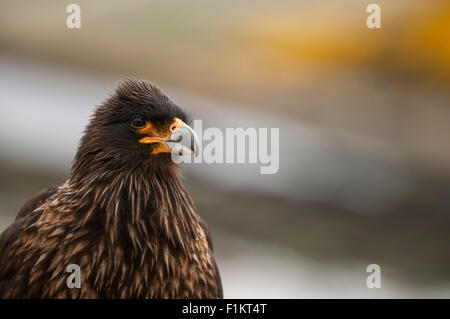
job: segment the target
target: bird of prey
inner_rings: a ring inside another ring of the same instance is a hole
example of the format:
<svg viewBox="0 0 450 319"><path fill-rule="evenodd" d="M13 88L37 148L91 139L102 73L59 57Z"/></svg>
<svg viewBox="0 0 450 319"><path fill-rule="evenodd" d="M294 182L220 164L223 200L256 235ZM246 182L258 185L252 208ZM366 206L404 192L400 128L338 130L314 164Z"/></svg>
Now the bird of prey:
<svg viewBox="0 0 450 319"><path fill-rule="evenodd" d="M189 127L187 115L154 85L146 81L128 79L121 82L116 89L95 111L84 132L67 181L61 186L39 192L24 205L13 224L0 235L0 298L222 298L222 285L214 257L211 237L205 223L195 211L193 202L180 181L179 165L172 160L171 151L195 150L198 141L194 131ZM68 285L69 265L78 265L80 287Z"/></svg>

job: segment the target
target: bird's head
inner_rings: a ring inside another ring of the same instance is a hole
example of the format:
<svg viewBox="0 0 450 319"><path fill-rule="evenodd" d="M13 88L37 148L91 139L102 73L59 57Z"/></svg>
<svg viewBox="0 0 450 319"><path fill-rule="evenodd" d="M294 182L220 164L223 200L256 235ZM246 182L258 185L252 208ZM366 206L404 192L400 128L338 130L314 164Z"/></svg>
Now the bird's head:
<svg viewBox="0 0 450 319"><path fill-rule="evenodd" d="M72 173L79 171L87 173L91 168L99 170L101 165L108 169L119 169L125 166L152 165L163 162L167 164L172 152L182 153L191 152L196 152L198 144L198 139L194 131L185 123L189 123L187 114L156 87L152 84L146 81L127 79L119 84L117 88L103 104L97 107L81 141L79 149L74 162Z"/></svg>

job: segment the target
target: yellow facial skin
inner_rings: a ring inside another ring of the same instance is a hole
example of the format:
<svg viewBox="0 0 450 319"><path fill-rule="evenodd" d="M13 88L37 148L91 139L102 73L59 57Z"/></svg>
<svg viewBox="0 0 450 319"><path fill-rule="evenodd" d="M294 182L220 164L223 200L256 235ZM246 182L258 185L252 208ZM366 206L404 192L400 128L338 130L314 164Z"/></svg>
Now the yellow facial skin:
<svg viewBox="0 0 450 319"><path fill-rule="evenodd" d="M169 140L170 136L179 130L182 125L184 125L184 122L177 118L174 118L173 122L166 128L160 129L162 128L156 128L151 122L147 122L144 128L137 130L138 134L148 135L140 139L139 142L145 144L151 144L158 143L154 148L151 153L153 155L164 153L172 153L165 143L165 141Z"/></svg>

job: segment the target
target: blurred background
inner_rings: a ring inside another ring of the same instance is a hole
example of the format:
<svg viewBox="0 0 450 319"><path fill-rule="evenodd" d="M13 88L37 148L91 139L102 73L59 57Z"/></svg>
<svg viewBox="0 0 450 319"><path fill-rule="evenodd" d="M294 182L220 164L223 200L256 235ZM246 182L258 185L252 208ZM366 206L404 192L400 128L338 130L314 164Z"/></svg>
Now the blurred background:
<svg viewBox="0 0 450 319"><path fill-rule="evenodd" d="M68 0L7 1L0 0L0 231L12 222L23 203L39 189L64 183L79 139L92 111L124 76L148 79L157 84L196 119L202 119L205 127L280 127L280 169L276 175L259 175L259 164L184 165L185 181L200 214L209 224L214 236L216 254L223 279L225 298L385 298L450 297L450 3L446 1L397 0L289 1L221 1L193 0L173 1L75 1L81 8L81 29L69 29L66 25ZM381 266L381 289L369 289L366 285L366 266L373 263ZM381 6L381 29L368 29L366 8L372 2Z"/></svg>

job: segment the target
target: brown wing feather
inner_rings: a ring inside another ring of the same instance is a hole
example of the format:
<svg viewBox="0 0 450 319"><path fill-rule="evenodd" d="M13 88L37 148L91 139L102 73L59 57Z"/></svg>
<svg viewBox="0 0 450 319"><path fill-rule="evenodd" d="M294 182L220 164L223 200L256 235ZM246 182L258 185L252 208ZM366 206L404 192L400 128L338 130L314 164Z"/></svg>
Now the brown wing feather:
<svg viewBox="0 0 450 319"><path fill-rule="evenodd" d="M38 218L41 212L37 212L33 215L31 214L25 215L21 218L15 220L13 224L11 225L0 234L0 298L13 298L19 296L29 296L28 286L27 285L28 279L33 267L34 262L29 262L25 263L24 261L27 256L27 252L23 248L23 242L19 241L23 234L23 228L32 223ZM23 271L19 273L16 271L21 268ZM17 254L16 254L18 250L22 252ZM14 255L14 259L10 257Z"/></svg>
<svg viewBox="0 0 450 319"><path fill-rule="evenodd" d="M4 230L0 235L0 298L19 296L28 296L30 291L26 291L28 278L34 263L23 263L26 257L26 252L24 249L21 258L11 258L13 252L22 251L23 247L23 243L19 240L23 235L23 228L30 224L39 217L41 212L37 212L34 215L30 214L47 201L59 188L53 187L41 191L37 193L24 204L17 215L14 223ZM22 273L16 273L16 269L28 269Z"/></svg>
<svg viewBox="0 0 450 319"><path fill-rule="evenodd" d="M212 237L209 231L208 226L206 222L200 218L199 222L206 236L209 248L213 256L214 256L213 251L213 242ZM213 264L214 270L216 274L216 283L218 291L218 298L223 298L223 291L221 279L219 271L214 257L213 260Z"/></svg>
<svg viewBox="0 0 450 319"><path fill-rule="evenodd" d="M39 207L50 197L58 190L58 187L52 187L43 190L37 193L32 197L23 205L18 214L16 217L16 221L17 220L26 216L27 216L37 208Z"/></svg>
<svg viewBox="0 0 450 319"><path fill-rule="evenodd" d="M41 296L43 287L41 283L47 282L47 280L37 280L38 284L31 287L28 284L29 280L29 276L35 272L33 266L40 254L36 252L30 258L30 253L27 249L23 249L27 242L18 239L24 236L23 230L28 228L29 236L33 235L34 229L29 227L43 213L38 208L56 192L58 188L49 188L38 193L29 200L22 208L13 224L0 234L0 298L9 298L17 296L30 297L34 297ZM223 293L221 279L215 259L212 258L212 264L215 274L215 286L218 298L223 298ZM200 220L200 224L205 234L212 257L213 256L213 245L212 238L207 225L203 220ZM13 254L18 258L10 258ZM17 273L17 269L21 269L21 273ZM27 259L26 263L23 262Z"/></svg>

